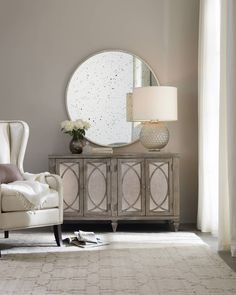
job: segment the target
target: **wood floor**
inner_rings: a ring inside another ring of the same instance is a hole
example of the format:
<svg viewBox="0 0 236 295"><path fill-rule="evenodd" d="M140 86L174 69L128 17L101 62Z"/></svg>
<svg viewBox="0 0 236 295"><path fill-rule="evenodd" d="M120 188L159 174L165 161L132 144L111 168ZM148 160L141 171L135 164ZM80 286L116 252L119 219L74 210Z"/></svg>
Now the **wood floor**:
<svg viewBox="0 0 236 295"><path fill-rule="evenodd" d="M230 251L217 251L217 238L212 236L211 234L207 233L203 233L196 231L194 232L206 243L210 246L212 250L218 254L231 268L233 270L236 272L236 257L232 257Z"/></svg>
<svg viewBox="0 0 236 295"><path fill-rule="evenodd" d="M188 231L193 232L199 236L205 243L209 245L211 249L221 257L224 261L224 262L230 266L230 268L236 272L236 257L232 257L230 251L218 251L217 248L218 244L217 243L217 238L213 236L209 233L203 233L197 230L195 225L191 224L188 224L190 225L185 224L180 227L180 230L184 231Z"/></svg>

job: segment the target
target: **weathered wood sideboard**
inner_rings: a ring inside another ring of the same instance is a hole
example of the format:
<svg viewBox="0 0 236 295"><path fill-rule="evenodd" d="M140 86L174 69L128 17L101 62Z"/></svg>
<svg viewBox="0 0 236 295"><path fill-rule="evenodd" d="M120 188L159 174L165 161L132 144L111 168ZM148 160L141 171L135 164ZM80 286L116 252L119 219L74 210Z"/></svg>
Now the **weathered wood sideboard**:
<svg viewBox="0 0 236 295"><path fill-rule="evenodd" d="M131 220L144 221L168 221L176 232L179 226L179 158L177 154L169 153L150 153L114 154L86 154L54 155L49 155L49 169L51 173L55 173L61 176L63 181L64 195L64 221L74 221L91 220L97 221L105 220L111 221L113 231L115 231L119 221L123 220L127 221Z"/></svg>

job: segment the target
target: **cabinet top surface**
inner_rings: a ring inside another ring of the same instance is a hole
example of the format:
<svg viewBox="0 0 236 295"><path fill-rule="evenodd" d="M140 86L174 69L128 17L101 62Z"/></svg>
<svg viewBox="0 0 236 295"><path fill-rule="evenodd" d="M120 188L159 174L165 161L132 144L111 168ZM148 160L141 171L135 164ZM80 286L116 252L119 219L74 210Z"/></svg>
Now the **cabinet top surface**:
<svg viewBox="0 0 236 295"><path fill-rule="evenodd" d="M91 158L168 158L179 157L179 154L175 153L152 152L147 152L145 153L91 153L73 154L69 154L49 155L48 158L51 159L65 159L63 158L72 159L81 159L86 158L84 159Z"/></svg>

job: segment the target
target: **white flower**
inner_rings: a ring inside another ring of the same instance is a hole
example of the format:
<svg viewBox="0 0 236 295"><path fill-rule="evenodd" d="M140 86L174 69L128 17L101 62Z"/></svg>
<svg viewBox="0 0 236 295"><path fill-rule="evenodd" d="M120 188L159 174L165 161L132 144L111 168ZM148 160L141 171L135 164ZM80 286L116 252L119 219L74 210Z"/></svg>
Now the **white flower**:
<svg viewBox="0 0 236 295"><path fill-rule="evenodd" d="M66 123L70 121L66 120L62 122L61 123L61 129L64 129L66 124L68 124Z"/></svg>
<svg viewBox="0 0 236 295"><path fill-rule="evenodd" d="M89 122L85 122L84 120L83 124L84 122L84 129L87 130L90 128L90 123Z"/></svg>
<svg viewBox="0 0 236 295"><path fill-rule="evenodd" d="M79 119L75 121L74 124L75 128L78 129L84 129L84 123L83 125L84 122L80 119Z"/></svg>
<svg viewBox="0 0 236 295"><path fill-rule="evenodd" d="M68 120L64 120L66 121L61 122L61 130L65 133L67 133L73 136L78 136L83 137L85 134L85 130L86 130L91 127L90 126L89 122L84 121L80 119L79 119L75 121Z"/></svg>
<svg viewBox="0 0 236 295"><path fill-rule="evenodd" d="M66 121L66 123L65 123L63 128L66 132L71 131L74 129L74 122L72 121Z"/></svg>

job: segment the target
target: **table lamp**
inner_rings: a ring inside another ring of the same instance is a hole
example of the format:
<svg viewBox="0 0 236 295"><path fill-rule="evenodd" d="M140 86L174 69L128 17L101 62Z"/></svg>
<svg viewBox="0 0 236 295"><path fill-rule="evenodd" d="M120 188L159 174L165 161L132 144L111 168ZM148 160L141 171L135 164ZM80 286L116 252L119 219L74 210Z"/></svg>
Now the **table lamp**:
<svg viewBox="0 0 236 295"><path fill-rule="evenodd" d="M149 87L144 87L134 88L132 96L132 121L137 121L142 122L142 128L140 134L140 140L144 147L150 150L158 151L166 146L169 140L169 132L167 127L161 122L172 121L177 121L177 88L168 86L151 86Z"/></svg>

